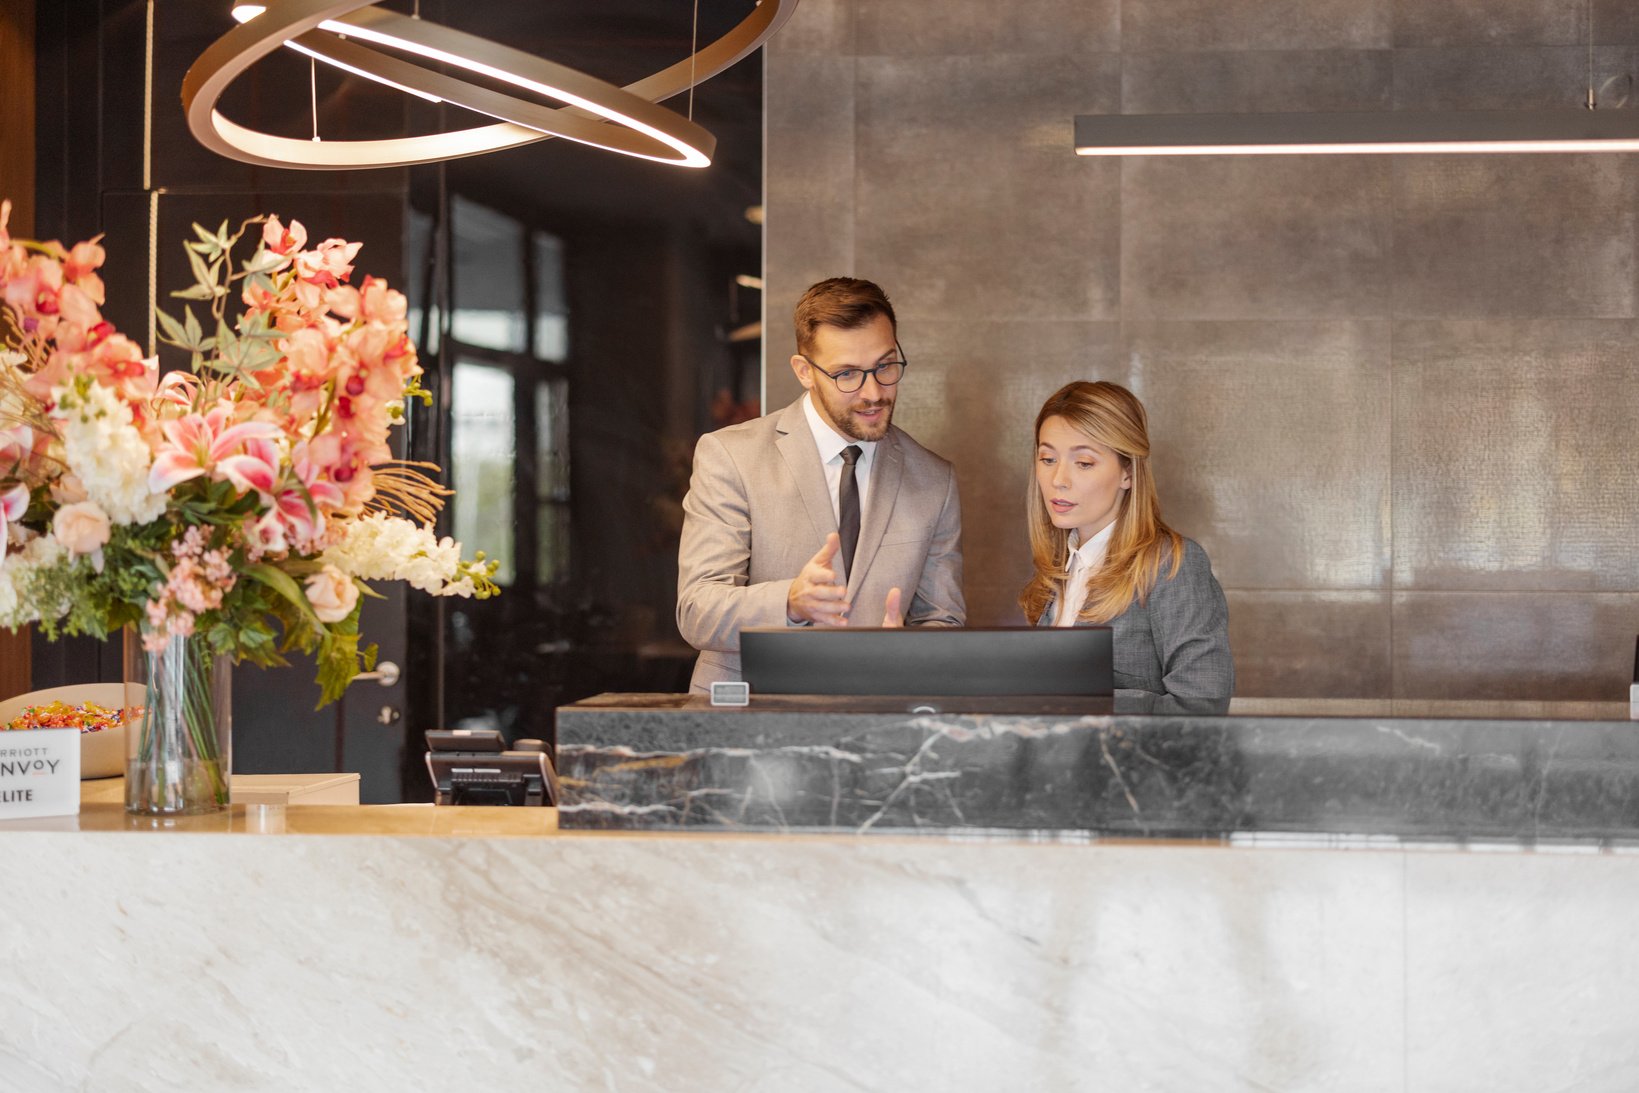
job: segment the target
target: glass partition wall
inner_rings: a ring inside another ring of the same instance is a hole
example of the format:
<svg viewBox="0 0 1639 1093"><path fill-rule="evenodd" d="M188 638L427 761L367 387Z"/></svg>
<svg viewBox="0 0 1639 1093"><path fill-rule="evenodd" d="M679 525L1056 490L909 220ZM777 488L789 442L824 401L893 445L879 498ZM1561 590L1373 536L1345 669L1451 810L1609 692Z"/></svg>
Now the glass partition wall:
<svg viewBox="0 0 1639 1093"><path fill-rule="evenodd" d="M491 601L435 600L386 583L365 608L364 634L401 673L357 682L342 701L316 712L312 665L235 671L235 769L238 773L358 770L367 802L428 798L424 731L448 725L495 725L510 738L551 736L553 707L602 690L664 690L684 686L692 657L673 627L677 531L693 445L700 432L758 410L761 247L763 66L758 54L694 89L692 116L718 138L713 165L702 170L675 169L556 139L458 162L400 170L313 172L249 167L209 153L186 131L179 86L188 66L229 26L226 0L64 0L39 6L38 231L73 241L102 234L108 250L109 317L122 331L147 329L147 303L189 283L182 243L194 221L213 225L270 212L366 244L358 269L406 289L432 404L409 406L401 456L438 463L458 495L439 528L498 559L503 595ZM522 49L623 86L689 56L694 5L612 0L527 5L501 0L383 0L387 6ZM475 120L278 50L231 90L229 116L270 132L305 137L316 122L327 136L363 139L465 127ZM33 686L120 679L119 643L34 641ZM701 0L697 38L711 42L743 18L754 0Z"/></svg>

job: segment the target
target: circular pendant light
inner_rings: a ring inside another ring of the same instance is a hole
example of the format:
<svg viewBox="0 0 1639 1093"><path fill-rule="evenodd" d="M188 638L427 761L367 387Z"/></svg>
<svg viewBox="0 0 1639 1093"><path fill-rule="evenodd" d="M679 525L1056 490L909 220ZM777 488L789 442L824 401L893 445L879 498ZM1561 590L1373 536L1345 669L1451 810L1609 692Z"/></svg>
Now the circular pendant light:
<svg viewBox="0 0 1639 1093"><path fill-rule="evenodd" d="M721 72L763 44L790 17L797 0L761 0L744 21L690 57L624 88L510 47L357 0L269 0L265 5L238 4L233 13L241 22L205 50L183 78L183 103L190 130L202 144L225 157L266 166L315 170L401 166L476 155L560 137L623 154L681 166L708 166L716 141L703 127L655 104ZM445 101L498 119L496 124L426 135L380 140L307 140L277 136L238 125L215 108L226 88L255 62L285 45L343 69L432 101ZM430 68L426 64L445 66L519 90L517 95Z"/></svg>

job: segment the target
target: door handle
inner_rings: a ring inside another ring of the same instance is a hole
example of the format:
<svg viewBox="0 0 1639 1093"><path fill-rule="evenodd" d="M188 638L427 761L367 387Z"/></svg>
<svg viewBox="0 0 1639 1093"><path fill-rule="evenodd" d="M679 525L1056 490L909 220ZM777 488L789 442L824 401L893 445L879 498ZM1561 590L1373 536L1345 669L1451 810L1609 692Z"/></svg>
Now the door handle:
<svg viewBox="0 0 1639 1093"><path fill-rule="evenodd" d="M389 661L379 661L375 670L367 672L357 673L350 682L355 683L367 680L374 680L384 687L391 687L397 684L401 676L401 670L395 662Z"/></svg>

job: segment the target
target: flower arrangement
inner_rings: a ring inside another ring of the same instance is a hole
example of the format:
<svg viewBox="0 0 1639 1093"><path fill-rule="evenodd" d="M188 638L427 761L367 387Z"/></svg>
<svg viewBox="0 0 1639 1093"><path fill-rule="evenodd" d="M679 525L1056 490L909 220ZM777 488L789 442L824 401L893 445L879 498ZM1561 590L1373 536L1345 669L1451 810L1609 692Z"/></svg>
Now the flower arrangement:
<svg viewBox="0 0 1639 1093"><path fill-rule="evenodd" d="M487 597L496 593L493 562L463 559L460 544L434 534L432 522L448 493L429 476L437 467L394 460L388 444L410 398L428 399L407 327L405 297L377 277L350 283L360 244L332 238L310 248L303 225L270 216L211 231L198 227L186 247L196 283L173 295L186 301L181 319L158 314L160 339L191 355L191 367L161 375L156 361L102 318L104 250L96 239L70 247L9 237L9 202L0 204L0 627L38 624L43 633L104 636L134 626L151 653L178 637L194 637L210 654L263 665L281 665L292 650L315 654L323 704L337 699L355 674L374 666L375 646L360 647L359 610L370 581L403 580L434 595ZM255 251L235 269L233 250L254 227ZM209 310L202 324L192 303Z"/></svg>

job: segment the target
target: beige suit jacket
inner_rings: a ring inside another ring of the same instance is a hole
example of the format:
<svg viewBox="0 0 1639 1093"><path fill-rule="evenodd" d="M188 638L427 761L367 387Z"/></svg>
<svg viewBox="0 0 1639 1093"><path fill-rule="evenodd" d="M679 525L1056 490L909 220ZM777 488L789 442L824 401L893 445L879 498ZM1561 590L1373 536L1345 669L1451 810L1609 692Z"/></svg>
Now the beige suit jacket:
<svg viewBox="0 0 1639 1093"><path fill-rule="evenodd" d="M712 681L740 679L739 634L742 628L789 625L786 613L788 587L837 526L825 475L800 399L782 410L702 436L696 449L680 547L677 623L683 638L700 651L691 689L704 692ZM852 572L845 574L852 617L862 625L878 627L890 588L901 588L907 625L962 625L965 620L960 551L960 507L953 467L892 426L877 448Z"/></svg>

